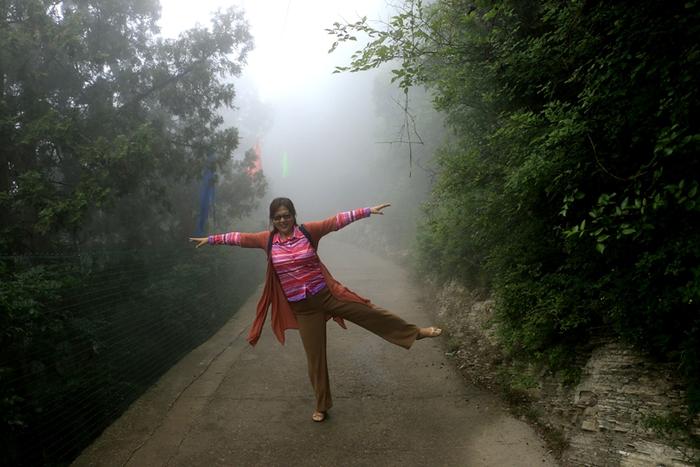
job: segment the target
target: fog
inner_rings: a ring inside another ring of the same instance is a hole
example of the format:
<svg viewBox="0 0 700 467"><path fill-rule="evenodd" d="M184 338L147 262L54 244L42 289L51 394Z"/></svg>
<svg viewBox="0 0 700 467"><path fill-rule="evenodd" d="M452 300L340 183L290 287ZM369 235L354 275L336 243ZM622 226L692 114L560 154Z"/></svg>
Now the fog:
<svg viewBox="0 0 700 467"><path fill-rule="evenodd" d="M263 157L263 169L269 183L270 196L287 196L294 200L303 218L323 216L335 211L379 203L377 188L385 174L373 173L377 163L381 161L383 148L378 143L380 123L375 116L372 95L373 80L371 75L335 75L311 89L302 88L298 94L292 95L271 104L272 125L260 138ZM242 147L250 146L252 135L243 135Z"/></svg>
<svg viewBox="0 0 700 467"><path fill-rule="evenodd" d="M437 142L437 132L420 127L434 126L433 117L427 110L417 111L415 98L412 103L421 138L427 140L425 145L412 145L414 164L409 164L409 147L398 140L417 140L417 135L403 125L405 117L398 103L404 97L395 84L390 83L389 69L333 74L334 66L348 64L351 53L362 45L361 41L344 45L331 55L327 53L334 39L323 30L336 21L354 21L365 15L372 19L387 19L390 9L383 1L369 0L358 2L302 2L285 0L269 2L238 2L248 18L256 46L241 77L234 79L237 95L235 109L223 110L226 124L240 129L240 144L235 156L242 159L244 152L259 142L262 156L262 168L268 182L268 189L256 215L264 220L268 203L273 197L284 196L294 200L300 222L324 218L339 211L389 202L393 205L387 212L394 221L401 221L394 227L408 234L412 233L420 202L426 197L429 183L428 174L417 166L429 165L430 154ZM173 0L164 0L161 27L164 35L174 35L197 22L206 24L207 17L202 10L231 5L211 0L204 2L196 15L175 14L186 6Z"/></svg>

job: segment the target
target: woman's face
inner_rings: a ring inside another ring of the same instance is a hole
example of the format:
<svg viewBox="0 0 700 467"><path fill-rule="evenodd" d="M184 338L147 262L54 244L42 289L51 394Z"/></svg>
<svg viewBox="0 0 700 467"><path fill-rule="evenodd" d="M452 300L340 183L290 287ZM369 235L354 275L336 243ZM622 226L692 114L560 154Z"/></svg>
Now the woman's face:
<svg viewBox="0 0 700 467"><path fill-rule="evenodd" d="M274 227L283 235L288 236L292 233L294 225L294 218L287 207L281 205L274 214L272 219Z"/></svg>

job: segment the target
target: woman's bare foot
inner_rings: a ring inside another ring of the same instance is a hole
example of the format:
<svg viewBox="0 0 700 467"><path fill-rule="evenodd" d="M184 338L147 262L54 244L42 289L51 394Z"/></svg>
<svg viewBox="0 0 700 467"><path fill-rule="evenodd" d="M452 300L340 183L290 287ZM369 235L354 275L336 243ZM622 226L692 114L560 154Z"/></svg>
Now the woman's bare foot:
<svg viewBox="0 0 700 467"><path fill-rule="evenodd" d="M416 338L417 340L428 337L437 337L441 335L442 333L442 329L435 327L431 326L429 327L423 328L419 328L419 332L417 337Z"/></svg>
<svg viewBox="0 0 700 467"><path fill-rule="evenodd" d="M326 412L316 411L315 411L312 416L312 420L315 422L323 422L326 418Z"/></svg>

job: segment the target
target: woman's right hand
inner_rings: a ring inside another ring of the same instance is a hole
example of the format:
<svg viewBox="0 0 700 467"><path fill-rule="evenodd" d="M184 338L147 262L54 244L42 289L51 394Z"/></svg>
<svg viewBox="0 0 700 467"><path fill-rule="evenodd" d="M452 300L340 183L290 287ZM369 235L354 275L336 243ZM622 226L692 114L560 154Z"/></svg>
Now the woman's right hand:
<svg viewBox="0 0 700 467"><path fill-rule="evenodd" d="M188 239L192 242L196 242L197 243L196 248L198 248L204 245L208 244L208 237L191 237Z"/></svg>

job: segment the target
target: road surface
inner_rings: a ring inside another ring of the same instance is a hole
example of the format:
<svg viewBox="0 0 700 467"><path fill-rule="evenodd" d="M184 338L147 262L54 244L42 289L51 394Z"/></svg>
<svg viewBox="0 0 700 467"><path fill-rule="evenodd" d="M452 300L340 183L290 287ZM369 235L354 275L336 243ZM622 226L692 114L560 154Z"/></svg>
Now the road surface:
<svg viewBox="0 0 700 467"><path fill-rule="evenodd" d="M75 466L415 466L557 466L533 430L525 423L512 417L494 395L466 384L447 357L440 338L417 341L410 350L401 349L350 323L346 332L332 321L328 321L328 356L334 404L327 421L318 424L311 421L314 404L303 350L297 331L289 330L284 348L273 337L268 321L258 345L252 348L244 341L255 312L255 294L216 335L182 359L116 421L74 462ZM420 308L417 298L420 289L411 283L405 270L366 251L327 237L321 242L320 255L336 278L352 289L419 326L432 325L431 312Z"/></svg>

